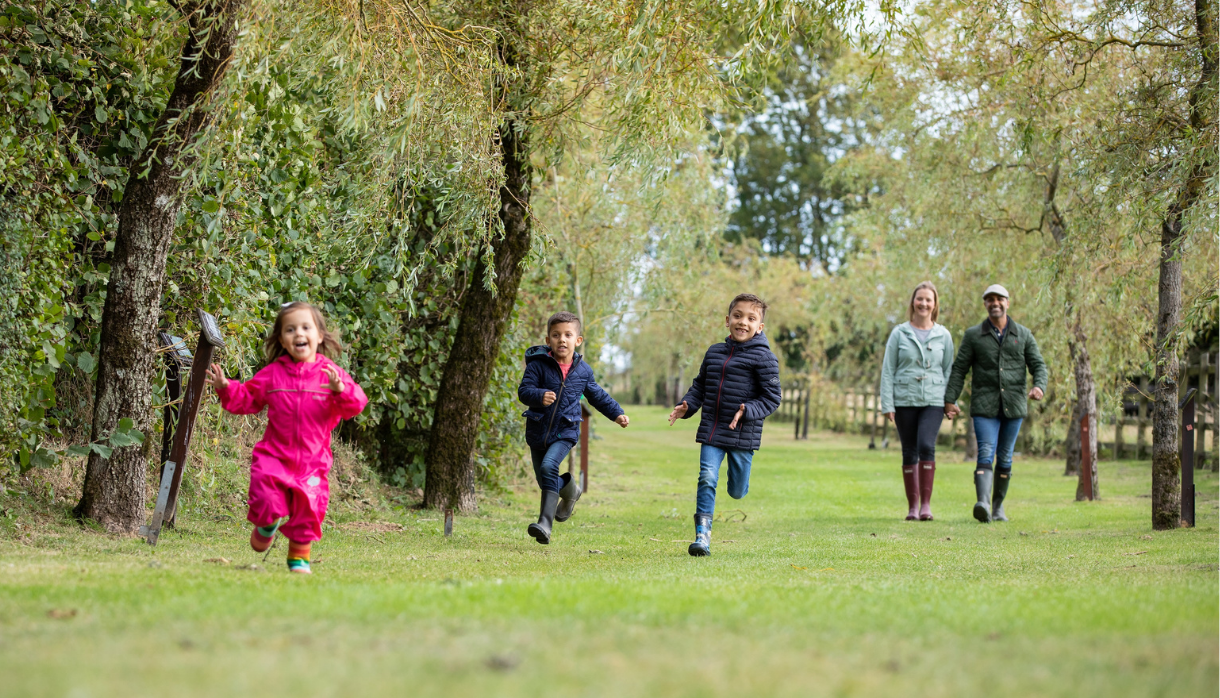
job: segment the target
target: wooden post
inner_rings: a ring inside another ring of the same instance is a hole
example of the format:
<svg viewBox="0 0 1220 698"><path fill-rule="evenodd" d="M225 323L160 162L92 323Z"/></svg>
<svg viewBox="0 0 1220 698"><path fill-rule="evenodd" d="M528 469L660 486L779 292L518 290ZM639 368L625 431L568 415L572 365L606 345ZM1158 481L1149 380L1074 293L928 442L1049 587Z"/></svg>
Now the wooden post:
<svg viewBox="0 0 1220 698"><path fill-rule="evenodd" d="M1191 433L1194 427L1195 415L1196 410L1194 397L1197 393L1196 389L1188 389L1179 407L1182 413L1182 423L1180 453L1181 481L1181 519L1183 524L1194 528L1195 520L1194 452L1195 435Z"/></svg>
<svg viewBox="0 0 1220 698"><path fill-rule="evenodd" d="M1138 461L1144 459L1146 451L1147 405L1148 379L1146 376L1141 376L1139 384L1139 397L1137 415L1137 424L1138 428L1137 435L1136 458Z"/></svg>
<svg viewBox="0 0 1220 698"><path fill-rule="evenodd" d="M582 401L581 405L582 419L580 437L580 482L582 492L588 492L588 465L589 437L591 426L591 418L592 414L588 407Z"/></svg>
<svg viewBox="0 0 1220 698"><path fill-rule="evenodd" d="M866 395L866 404L872 403L869 410L871 418L870 439L868 448L871 450L876 448L877 420L878 415L877 402L878 395L872 393L871 389ZM868 399L871 397L871 401Z"/></svg>
<svg viewBox="0 0 1220 698"><path fill-rule="evenodd" d="M1115 429L1114 450L1113 454L1114 460L1121 460L1123 455L1125 422L1126 422L1125 410L1122 405L1125 398L1125 387L1120 396L1120 406L1116 421Z"/></svg>
<svg viewBox="0 0 1220 698"><path fill-rule="evenodd" d="M225 344L214 317L200 309L197 312L201 330L193 361L189 381L183 396L174 432L170 458L163 466L162 481L152 519L141 531L149 545L156 546L163 523L175 521L177 499L198 409L204 390L206 375L216 348L224 348Z"/></svg>
<svg viewBox="0 0 1220 698"><path fill-rule="evenodd" d="M1093 454L1091 446L1091 438L1088 415L1085 415L1081 420L1080 436L1081 454L1081 463L1079 475L1080 493L1077 500L1094 501L1094 475Z"/></svg>
<svg viewBox="0 0 1220 698"><path fill-rule="evenodd" d="M810 409L810 396L811 388L810 384L806 381L804 396L804 409L802 433L802 440L807 440L808 436L809 425L810 417L809 413Z"/></svg>
<svg viewBox="0 0 1220 698"><path fill-rule="evenodd" d="M1195 433L1196 445L1194 449L1197 469L1204 465L1206 450L1205 438L1206 430L1205 426L1206 418L1206 412L1200 408L1197 413ZM1195 401L1201 406L1207 404L1209 376L1209 352L1200 352L1198 367L1198 395Z"/></svg>

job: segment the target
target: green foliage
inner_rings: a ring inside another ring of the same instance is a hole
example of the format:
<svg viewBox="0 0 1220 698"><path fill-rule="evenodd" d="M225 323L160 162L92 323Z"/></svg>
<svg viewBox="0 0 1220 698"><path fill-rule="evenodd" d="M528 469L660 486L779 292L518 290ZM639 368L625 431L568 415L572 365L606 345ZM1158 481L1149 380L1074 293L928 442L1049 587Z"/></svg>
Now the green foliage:
<svg viewBox="0 0 1220 698"><path fill-rule="evenodd" d="M166 46L176 41L176 26L166 21L164 4L136 2L123 7L51 0L34 7L10 3L0 10L0 155L0 295L0 379L8 388L0 398L0 450L11 453L21 469L55 463L64 427L75 432L72 416L58 410L58 381L69 372L88 379L95 367L96 323L100 318L104 286L109 269L105 261L127 164L144 145L165 95ZM90 445L99 451L125 443L127 431L119 431Z"/></svg>

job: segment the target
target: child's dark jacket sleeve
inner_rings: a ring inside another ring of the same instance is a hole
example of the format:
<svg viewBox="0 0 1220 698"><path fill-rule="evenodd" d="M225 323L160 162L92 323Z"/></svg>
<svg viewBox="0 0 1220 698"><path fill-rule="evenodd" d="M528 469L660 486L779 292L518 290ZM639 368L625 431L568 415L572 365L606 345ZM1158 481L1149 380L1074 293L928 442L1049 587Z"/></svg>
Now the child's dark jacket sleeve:
<svg viewBox="0 0 1220 698"><path fill-rule="evenodd" d="M614 420L625 412L620 405L602 388L596 383L591 374L582 393L592 406L610 420Z"/></svg>
<svg viewBox="0 0 1220 698"><path fill-rule="evenodd" d="M772 352L767 351L762 361L755 365L754 369L760 390L760 395L755 399L745 402L744 420L763 420L778 409L782 399L782 391L778 368L778 360Z"/></svg>
<svg viewBox="0 0 1220 698"><path fill-rule="evenodd" d="M701 408L705 395L706 374L707 360L706 355L699 371L687 393L680 402L685 402L687 405L687 410L682 418L689 418L695 414Z"/></svg>
<svg viewBox="0 0 1220 698"><path fill-rule="evenodd" d="M544 378L540 362L532 361L526 365L518 390L519 401L529 407L543 408L543 397L547 390L543 384Z"/></svg>

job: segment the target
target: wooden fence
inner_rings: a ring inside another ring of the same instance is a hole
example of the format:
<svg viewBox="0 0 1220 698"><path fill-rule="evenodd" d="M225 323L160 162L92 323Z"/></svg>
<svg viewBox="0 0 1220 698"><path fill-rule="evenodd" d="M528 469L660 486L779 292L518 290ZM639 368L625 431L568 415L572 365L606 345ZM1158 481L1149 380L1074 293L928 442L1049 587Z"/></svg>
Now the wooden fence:
<svg viewBox="0 0 1220 698"><path fill-rule="evenodd" d="M1217 416L1220 411L1220 392L1217 388L1217 361L1220 350L1214 346L1209 352L1191 350L1180 365L1179 386L1179 399L1183 398L1189 388L1197 388L1196 398L1195 424L1190 425L1189 433L1195 440L1195 468L1200 469L1210 466L1213 471L1217 470ZM1147 377L1142 377L1127 386L1123 398L1123 405L1119 414L1102 416L1103 428L1099 437L1108 431L1114 436L1110 442L1099 442L1099 449L1108 451L1111 458L1147 459L1151 457L1150 439L1152 395L1151 380ZM1130 438L1130 431L1135 431L1134 442Z"/></svg>

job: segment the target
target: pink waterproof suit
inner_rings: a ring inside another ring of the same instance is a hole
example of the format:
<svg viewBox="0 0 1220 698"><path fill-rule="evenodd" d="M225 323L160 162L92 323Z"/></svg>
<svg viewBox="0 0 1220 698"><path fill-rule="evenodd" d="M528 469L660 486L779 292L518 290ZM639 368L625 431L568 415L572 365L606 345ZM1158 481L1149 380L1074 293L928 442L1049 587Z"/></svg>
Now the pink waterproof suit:
<svg viewBox="0 0 1220 698"><path fill-rule="evenodd" d="M268 407L267 429L253 450L247 519L256 526L266 526L285 516L291 517L278 529L291 541L303 543L321 539L321 524L326 514L329 497L328 475L333 461L330 445L331 433L341 420L356 417L368 402L363 391L345 371L319 353L313 363L297 363L289 356L281 356L246 382L230 381L225 389L217 391L222 407L235 414L255 414ZM335 393L329 389L329 379L322 369L334 365L344 386L343 392Z"/></svg>

